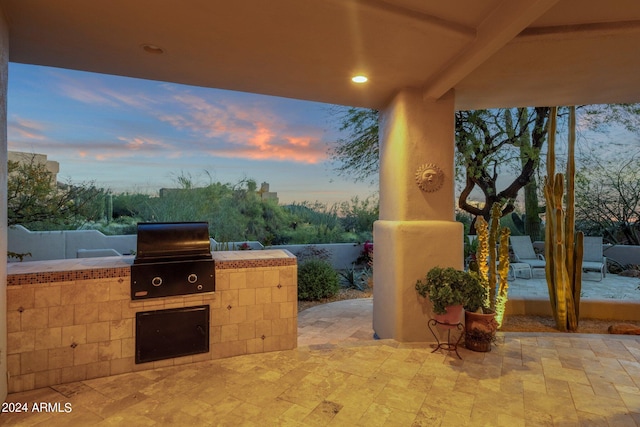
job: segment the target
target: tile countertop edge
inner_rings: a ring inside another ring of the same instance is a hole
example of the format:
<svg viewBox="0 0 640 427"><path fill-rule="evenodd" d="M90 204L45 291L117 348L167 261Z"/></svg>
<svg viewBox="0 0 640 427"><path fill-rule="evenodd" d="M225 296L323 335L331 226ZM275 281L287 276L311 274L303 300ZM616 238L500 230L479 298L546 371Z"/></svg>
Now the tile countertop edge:
<svg viewBox="0 0 640 427"><path fill-rule="evenodd" d="M128 276L134 257L130 256L114 256L116 257L82 258L57 260L15 262L7 264L7 286L29 283L42 283L71 280ZM288 251L281 249L271 249L258 251L228 251L212 253L217 269L244 268L257 268L262 267L296 265L297 258Z"/></svg>

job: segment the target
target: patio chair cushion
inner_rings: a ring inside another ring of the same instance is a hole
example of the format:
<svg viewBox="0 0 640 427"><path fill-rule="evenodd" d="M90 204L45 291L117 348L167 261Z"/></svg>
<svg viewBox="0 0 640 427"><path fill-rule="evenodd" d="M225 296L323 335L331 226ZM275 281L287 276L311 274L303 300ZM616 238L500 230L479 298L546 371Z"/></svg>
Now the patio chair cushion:
<svg viewBox="0 0 640 427"><path fill-rule="evenodd" d="M510 242L512 246L514 253L521 261L523 260L538 259L529 236L510 236Z"/></svg>
<svg viewBox="0 0 640 427"><path fill-rule="evenodd" d="M582 269L585 271L595 271L600 273L600 281L606 276L606 257L603 256L602 241L602 236L592 236L586 237L585 235L583 242L583 258Z"/></svg>
<svg viewBox="0 0 640 427"><path fill-rule="evenodd" d="M545 268L546 264L546 262L545 260L535 259L525 259L527 260L522 260L522 262L525 262L531 266L531 268Z"/></svg>

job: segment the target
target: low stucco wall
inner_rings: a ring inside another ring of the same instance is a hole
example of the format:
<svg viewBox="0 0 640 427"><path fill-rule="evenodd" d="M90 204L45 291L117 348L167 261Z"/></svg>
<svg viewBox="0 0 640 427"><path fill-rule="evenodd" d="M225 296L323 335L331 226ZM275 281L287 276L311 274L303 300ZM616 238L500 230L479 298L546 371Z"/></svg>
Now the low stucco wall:
<svg viewBox="0 0 640 427"><path fill-rule="evenodd" d="M25 257L25 261L34 261L68 259L77 258L80 250L111 249L122 255L127 255L135 252L137 240L137 235L129 235L107 236L96 230L74 230L33 232L19 225L8 227L8 250L15 253L30 253L30 256Z"/></svg>
<svg viewBox="0 0 640 427"><path fill-rule="evenodd" d="M623 321L640 321L640 304L636 301L582 299L580 303L580 319L597 319ZM552 316L551 305L549 300L526 298L519 298L515 297L508 300L505 313L507 315L529 315Z"/></svg>
<svg viewBox="0 0 640 427"><path fill-rule="evenodd" d="M8 250L17 253L32 253L23 260L28 261L57 260L90 257L101 257L115 255L126 255L135 253L137 246L137 235L125 235L107 236L96 230L73 230L33 232L19 225L8 229ZM216 251L236 250L244 243L253 250L273 249L286 250L295 256L311 246L327 251L330 257L329 261L335 269L349 269L363 251L363 245L358 243L347 243L303 245L278 245L265 248L260 242L234 242L220 243L211 238L212 248Z"/></svg>
<svg viewBox="0 0 640 427"><path fill-rule="evenodd" d="M333 244L293 245L281 245L268 247L272 249L283 249L288 251L297 257L303 251L312 246L321 250L325 250L329 253L330 257L329 261L334 269L349 269L357 259L363 252L363 244L351 243L335 243Z"/></svg>

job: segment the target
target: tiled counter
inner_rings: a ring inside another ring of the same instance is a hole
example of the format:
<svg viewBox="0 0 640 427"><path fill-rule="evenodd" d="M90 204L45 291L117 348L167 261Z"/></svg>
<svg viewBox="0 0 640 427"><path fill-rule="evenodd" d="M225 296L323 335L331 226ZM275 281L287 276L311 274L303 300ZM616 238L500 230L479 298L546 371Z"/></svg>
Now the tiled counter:
<svg viewBox="0 0 640 427"><path fill-rule="evenodd" d="M296 258L287 251L279 250L214 252L216 283L216 292L194 295L131 301L130 296L130 268L134 257L113 257L15 263L8 263L7 309L9 392L16 392L58 384L135 371L254 353L291 349L297 346L297 273ZM135 312L194 306L210 305L210 352L140 364L134 364L135 344Z"/></svg>

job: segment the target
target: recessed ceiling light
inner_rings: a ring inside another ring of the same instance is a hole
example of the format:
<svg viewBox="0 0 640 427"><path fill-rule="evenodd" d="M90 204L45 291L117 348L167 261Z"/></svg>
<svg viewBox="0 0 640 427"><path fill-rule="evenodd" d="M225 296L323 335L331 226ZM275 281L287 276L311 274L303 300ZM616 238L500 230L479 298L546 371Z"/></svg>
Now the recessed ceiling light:
<svg viewBox="0 0 640 427"><path fill-rule="evenodd" d="M151 54L162 54L164 53L164 49L156 45L150 44L144 44L141 46L144 51Z"/></svg>
<svg viewBox="0 0 640 427"><path fill-rule="evenodd" d="M368 79L366 76L362 75L357 75L353 77L352 78L351 80L355 83L364 83L368 81Z"/></svg>

